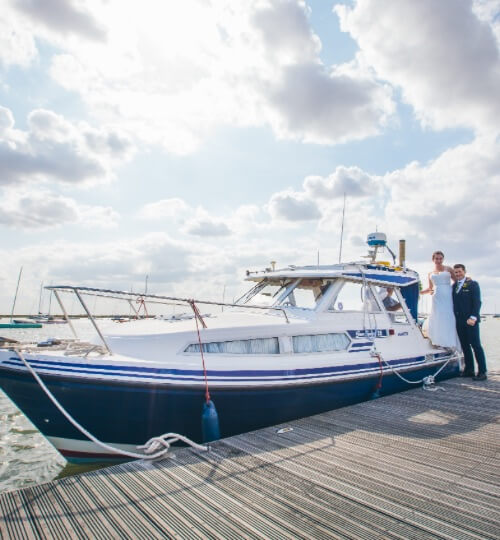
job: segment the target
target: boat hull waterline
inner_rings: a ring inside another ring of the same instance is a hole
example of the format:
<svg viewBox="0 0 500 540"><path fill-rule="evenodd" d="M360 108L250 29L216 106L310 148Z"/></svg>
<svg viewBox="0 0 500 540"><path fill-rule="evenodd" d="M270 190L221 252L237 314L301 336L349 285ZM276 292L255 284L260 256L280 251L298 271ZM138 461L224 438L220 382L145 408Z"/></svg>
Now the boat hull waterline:
<svg viewBox="0 0 500 540"><path fill-rule="evenodd" d="M136 451L136 446L143 444L151 438L170 432L182 434L197 442L202 442L201 413L205 397L205 388L202 382L179 379L178 383L150 379L146 382L120 380L116 377L93 378L84 376L73 377L47 373L47 362L39 362L44 365L42 379L54 396L76 421L101 441L129 451ZM371 399L381 380L379 395L383 396L417 387L406 382L386 365L381 378L379 362L373 357L362 364L339 366L317 370L297 370L296 380L285 381L279 376L265 377L262 372L248 373L243 378L235 371L238 384L209 384L211 397L217 408L222 438L287 422ZM20 366L17 355L11 351L9 357L0 362L1 387L9 397L69 462L102 461L128 459L108 452L86 438L60 413L28 371ZM390 365L407 380L420 381L426 376L433 375L449 360L451 354L437 353L432 358L420 357L391 360ZM459 361L453 357L439 374L437 381L459 375ZM37 360L30 359L31 365L36 368ZM208 373L209 379L218 376L214 373Z"/></svg>

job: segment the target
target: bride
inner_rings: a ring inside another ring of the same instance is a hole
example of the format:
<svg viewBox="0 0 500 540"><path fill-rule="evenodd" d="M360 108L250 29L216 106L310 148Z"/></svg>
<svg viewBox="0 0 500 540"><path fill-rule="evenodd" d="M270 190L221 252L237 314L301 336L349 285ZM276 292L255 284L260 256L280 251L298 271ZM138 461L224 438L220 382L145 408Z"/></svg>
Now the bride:
<svg viewBox="0 0 500 540"><path fill-rule="evenodd" d="M432 294L431 312L423 329L427 334L433 345L443 347L458 348L459 345L453 308L452 291L452 286L455 281L454 273L452 268L443 264L444 258L443 252L439 251L435 251L432 256L432 260L434 263L434 270L428 274L429 284L427 289L421 291L421 294Z"/></svg>

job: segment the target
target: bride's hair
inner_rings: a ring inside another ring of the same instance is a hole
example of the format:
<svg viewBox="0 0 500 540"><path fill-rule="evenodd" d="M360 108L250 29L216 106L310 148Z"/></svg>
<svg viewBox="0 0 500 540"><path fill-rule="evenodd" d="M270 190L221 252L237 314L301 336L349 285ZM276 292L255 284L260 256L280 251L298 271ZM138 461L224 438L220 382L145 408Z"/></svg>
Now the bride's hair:
<svg viewBox="0 0 500 540"><path fill-rule="evenodd" d="M441 251L435 251L432 255L432 259L433 261L436 255L440 255L444 258L445 256L443 252Z"/></svg>

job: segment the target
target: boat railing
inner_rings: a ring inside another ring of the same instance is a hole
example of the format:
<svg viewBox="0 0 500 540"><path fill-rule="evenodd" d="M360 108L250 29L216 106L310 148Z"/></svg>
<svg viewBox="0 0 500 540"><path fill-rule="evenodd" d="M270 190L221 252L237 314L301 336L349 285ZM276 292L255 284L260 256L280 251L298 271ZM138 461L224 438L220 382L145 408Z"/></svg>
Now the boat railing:
<svg viewBox="0 0 500 540"><path fill-rule="evenodd" d="M78 339L78 335L73 325L62 300L59 294L62 292L75 294L92 324L103 344L106 352L113 354L97 323L95 318L84 301L83 296L89 296L126 301L128 302L135 314L136 318L141 318L138 311L134 305L134 301L144 306L146 302L149 304L157 304L173 306L188 306L193 310L194 316L200 323L204 329L207 327L205 320L198 310L197 305L210 305L224 307L231 307L254 310L275 311L280 313L284 316L286 323L290 322L285 308L280 306L264 306L232 303L198 299L159 295L147 293L136 293L125 291L78 286L63 285L57 286L45 286L45 288L52 291L75 338ZM89 350L87 355L94 351ZM99 354L101 352L95 349Z"/></svg>

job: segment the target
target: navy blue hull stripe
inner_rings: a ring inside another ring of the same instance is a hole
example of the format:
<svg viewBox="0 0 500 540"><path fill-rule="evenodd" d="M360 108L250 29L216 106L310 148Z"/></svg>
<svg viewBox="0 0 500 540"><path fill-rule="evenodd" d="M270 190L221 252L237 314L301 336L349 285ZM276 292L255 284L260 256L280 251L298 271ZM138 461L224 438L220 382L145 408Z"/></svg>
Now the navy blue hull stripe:
<svg viewBox="0 0 500 540"><path fill-rule="evenodd" d="M213 382L217 380L231 382L252 382L280 380L292 381L296 379L315 379L328 377L335 375L367 373L374 370L379 370L379 363L369 363L318 368L290 370L248 371L208 371L207 374ZM186 375L169 374L169 370L147 370L141 367L139 374L136 370L128 374L129 368L119 368L113 365L111 370L107 370L108 366L104 366L104 369L74 369L72 365L61 364L68 367L54 367L60 364L30 359L29 361L34 367L59 374L75 373L89 375L106 375L117 378L138 377L158 380L183 382L194 381L199 381L203 379L203 371L185 371ZM425 357L414 357L416 358L392 360L387 363L393 366L408 367L421 364L425 361ZM4 364L17 367L23 367L22 361L12 356L9 361L5 361Z"/></svg>

